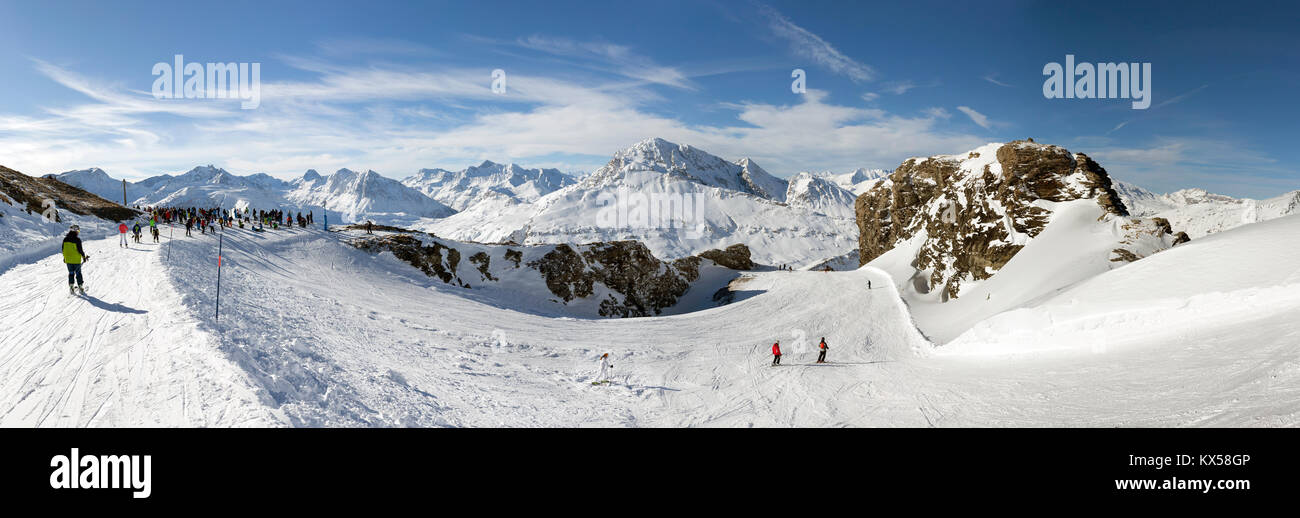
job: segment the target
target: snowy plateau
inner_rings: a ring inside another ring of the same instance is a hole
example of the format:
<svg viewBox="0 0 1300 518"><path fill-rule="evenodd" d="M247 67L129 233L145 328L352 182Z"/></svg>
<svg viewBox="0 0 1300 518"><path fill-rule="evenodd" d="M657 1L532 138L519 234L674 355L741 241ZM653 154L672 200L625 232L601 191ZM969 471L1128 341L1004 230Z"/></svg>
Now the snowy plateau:
<svg viewBox="0 0 1300 518"><path fill-rule="evenodd" d="M650 137L614 154L606 165L580 178L555 170L486 161L459 171L423 169L401 181L370 170L309 171L289 181L264 174L236 175L212 164L126 183L97 168L41 176L0 168L0 427L708 427L1297 426L1300 413L1300 191L1258 201L1193 190L1157 194L1115 178L1088 155L1030 141L992 143L956 154L911 158L892 170L808 171L778 179L750 158L723 158L692 146ZM238 226L190 236L163 223L160 240L119 246L117 223L148 220L140 209L155 206L298 211L315 214L312 226L260 230ZM609 224L600 214L630 194L687 201L670 214L681 224ZM86 295L68 295L61 243L71 224L80 225L85 254ZM780 340L783 365L771 366L771 345ZM828 363L814 362L822 339L829 345ZM598 379L602 354L609 353L607 379Z"/></svg>

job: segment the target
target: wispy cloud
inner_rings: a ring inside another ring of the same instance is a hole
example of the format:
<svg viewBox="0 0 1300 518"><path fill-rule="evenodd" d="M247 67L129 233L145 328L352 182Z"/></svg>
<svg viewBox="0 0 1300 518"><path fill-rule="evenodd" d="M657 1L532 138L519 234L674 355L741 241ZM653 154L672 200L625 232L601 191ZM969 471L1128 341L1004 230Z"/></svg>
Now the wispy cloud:
<svg viewBox="0 0 1300 518"><path fill-rule="evenodd" d="M986 129L992 129L993 124L986 115L966 106L958 106L957 110L965 114L976 124Z"/></svg>
<svg viewBox="0 0 1300 518"><path fill-rule="evenodd" d="M534 35L516 40L520 47L557 56L589 62L616 74L651 83L686 89L697 89L691 80L681 71L674 67L662 65L647 57L636 53L629 47L612 43L596 41L579 41L565 38Z"/></svg>
<svg viewBox="0 0 1300 518"><path fill-rule="evenodd" d="M511 74L508 96L490 94L488 70L444 69L434 76L419 67L333 66L313 78L263 84L262 107L248 111L206 100L188 100L172 106L147 95L95 87L99 83L56 68L46 69L66 86L88 94L87 102L51 109L51 117L41 118L0 114L0 153L11 167L38 175L95 165L128 178L185 170L197 163L219 163L240 172L265 172L286 178L307 169L368 168L399 177L425 167L458 168L485 159L543 165L560 161L570 169L592 169L606 162L611 153L652 135L698 146L728 158L753 157L777 175L811 168L833 170L866 166L889 167L906 156L945 153L977 146L984 139L945 128L946 111L928 110L917 116L899 116L880 109L831 103L826 91L811 89L793 104L742 102L723 106L736 112L732 122L706 125L688 123L674 116L656 113L645 97L611 82L593 84L537 75ZM84 121L94 116L101 130L87 132ZM163 117L142 115L161 108L169 110Z"/></svg>
<svg viewBox="0 0 1300 518"><path fill-rule="evenodd" d="M760 4L760 13L767 19L769 29L777 36L789 42L792 52L849 79L858 83L872 80L877 75L871 67L847 56L819 36L794 23L787 17L770 6Z"/></svg>
<svg viewBox="0 0 1300 518"><path fill-rule="evenodd" d="M982 77L983 80L996 85L1004 87L1013 87L1013 85L1001 81L996 78L996 74L989 74Z"/></svg>

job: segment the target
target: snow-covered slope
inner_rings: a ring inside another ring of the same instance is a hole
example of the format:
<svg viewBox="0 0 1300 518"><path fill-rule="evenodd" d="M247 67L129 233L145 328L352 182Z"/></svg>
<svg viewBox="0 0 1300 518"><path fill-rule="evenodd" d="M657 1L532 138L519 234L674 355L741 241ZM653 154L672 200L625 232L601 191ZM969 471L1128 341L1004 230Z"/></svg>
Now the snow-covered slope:
<svg viewBox="0 0 1300 518"><path fill-rule="evenodd" d="M1145 336L1139 347L1111 347L1102 354L1041 353L1011 360L931 346L916 332L888 274L870 267L848 272L758 272L734 282L735 303L675 316L611 320L541 317L515 297L485 296L432 279L390 256L367 254L341 243L340 234L298 229L256 233L230 228L224 236L221 321L213 321L216 271L193 265L216 264L213 236L177 237L167 262L153 245L122 251L110 240L89 242L91 299L72 299L44 288L40 279L60 273L57 256L0 273L0 326L19 331L0 335L0 426L897 426L1294 426L1300 422L1299 318L1290 310L1243 317L1211 311L1194 330ZM608 351L616 367L610 385L591 386L596 359ZM1217 265L1186 256L1172 262L1222 269L1264 248L1257 244ZM1295 286L1291 275L1277 270L1254 286ZM830 346L829 364L814 364L815 344L823 335ZM786 353L781 367L770 367L769 345L779 339ZM1207 289L1231 292L1243 272L1233 272ZM1101 288L1133 293L1145 274ZM1283 232L1267 228L1260 237L1271 244ZM1187 275L1213 277L1208 270Z"/></svg>
<svg viewBox="0 0 1300 518"><path fill-rule="evenodd" d="M442 169L423 169L417 174L402 180L403 184L459 211L463 210L492 194L503 194L525 202L534 202L540 197L577 182L575 179L555 169L526 169L515 164L500 164L486 161L479 165L453 172Z"/></svg>
<svg viewBox="0 0 1300 518"><path fill-rule="evenodd" d="M752 161L729 162L698 149L657 139L648 139L617 153L609 163L578 183L539 198L527 215L525 208L514 206L502 220L452 217L416 227L436 234L463 240L491 242L510 238L523 243L576 243L637 240L645 243L658 258L675 259L738 243L747 245L758 263L802 266L851 251L857 234L852 219L831 216L784 203L787 182L770 177ZM488 214L487 207L469 207L466 212Z"/></svg>
<svg viewBox="0 0 1300 518"><path fill-rule="evenodd" d="M318 206L341 214L344 222L360 221L368 218L399 225L422 218L441 218L454 214L455 210L397 181L383 176L371 170L361 173L344 168L330 175L311 180L305 175L285 197L290 202L305 206Z"/></svg>
<svg viewBox="0 0 1300 518"><path fill-rule="evenodd" d="M118 222L136 217L138 213L50 177L35 178L0 165L0 273L15 265L60 252L62 240L73 223L80 227L82 239L93 239L115 232Z"/></svg>
<svg viewBox="0 0 1300 518"><path fill-rule="evenodd" d="M1233 322L1245 322L1277 316L1294 320L1300 317L1300 214L1240 227L1198 239L1126 266L1085 279L1069 289L1016 310L1003 313L982 322L943 348L953 354L1006 353L1070 350L1101 353L1112 347L1137 347L1163 337L1182 341L1207 329Z"/></svg>
<svg viewBox="0 0 1300 518"><path fill-rule="evenodd" d="M796 175L788 179L788 190L784 197L787 204L793 207L797 207L824 214L831 217L846 219L853 219L855 195L830 179L805 172Z"/></svg>
<svg viewBox="0 0 1300 518"><path fill-rule="evenodd" d="M1174 229L1187 232L1193 239L1242 225L1273 219L1287 215L1300 213L1300 190L1292 191L1276 197L1260 200L1232 197L1208 192L1202 189L1185 189L1165 194L1158 195L1135 185L1120 182L1118 190L1121 197L1134 215L1166 218Z"/></svg>
<svg viewBox="0 0 1300 518"><path fill-rule="evenodd" d="M1094 201L1086 199L1060 203L1038 202L1052 212L1051 221L995 274L986 279L966 285L959 298L945 300L941 293L927 290L929 273L913 266L921 244L925 242L925 233L920 234L867 264L889 272L901 289L921 330L939 345L948 342L981 320L1002 312L1017 308L1128 263L1118 261L1114 251L1119 248L1130 249L1144 261L1173 245L1174 237L1150 225L1105 213Z"/></svg>

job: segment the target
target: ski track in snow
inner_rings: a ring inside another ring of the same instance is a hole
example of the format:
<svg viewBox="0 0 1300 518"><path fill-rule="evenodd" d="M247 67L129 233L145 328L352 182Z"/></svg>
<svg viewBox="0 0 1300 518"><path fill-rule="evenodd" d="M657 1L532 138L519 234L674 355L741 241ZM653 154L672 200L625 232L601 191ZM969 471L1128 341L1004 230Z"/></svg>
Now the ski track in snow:
<svg viewBox="0 0 1300 518"><path fill-rule="evenodd" d="M1290 312L1267 314L1215 327L1178 332L1137 345L1119 345L1103 352L1009 356L936 354L915 328L888 275L872 268L843 272L776 271L750 274L733 304L686 314L651 318L593 320L537 316L509 302L465 297L464 289L443 284L386 254L370 255L341 244L341 234L299 229L257 233L233 228L224 234L220 320L214 320L216 241L211 235L176 239L170 254L151 243L118 250L113 239L87 242L89 299L71 298L64 291L65 270L58 256L15 267L0 278L0 425L9 426L1005 426L1294 426L1300 417L1300 321ZM609 351L615 367L610 385L591 386L598 356ZM826 336L830 364L815 364L816 342ZM770 367L772 341L782 342L783 366Z"/></svg>
<svg viewBox="0 0 1300 518"><path fill-rule="evenodd" d="M0 329L0 425L8 427L163 426L259 426L276 424L279 420L257 400L250 384L216 350L211 336L196 329L196 319L179 304L180 297L164 275L158 244L132 244L132 249L121 249L114 238L84 242L90 259L83 267L88 296L72 296L67 293L66 270L59 255L16 267L0 277Z"/></svg>

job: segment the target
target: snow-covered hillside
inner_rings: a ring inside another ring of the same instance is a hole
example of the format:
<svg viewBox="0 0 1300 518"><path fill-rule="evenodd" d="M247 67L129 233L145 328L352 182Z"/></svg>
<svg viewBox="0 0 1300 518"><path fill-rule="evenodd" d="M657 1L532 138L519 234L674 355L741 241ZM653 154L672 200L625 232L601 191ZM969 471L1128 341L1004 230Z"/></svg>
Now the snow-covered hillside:
<svg viewBox="0 0 1300 518"><path fill-rule="evenodd" d="M1208 192L1202 189L1186 189L1159 195L1132 184L1117 181L1119 194L1134 216L1160 217L1167 219L1175 229L1186 232L1194 239L1242 225L1269 220L1292 214L1300 213L1300 190L1293 191L1271 198L1260 200L1232 197Z"/></svg>
<svg viewBox="0 0 1300 518"><path fill-rule="evenodd" d="M483 207L469 206L465 212L486 216L499 206L506 209L500 219L461 216L421 224L418 228L441 236L470 241L493 242L509 239L522 243L576 243L636 240L644 242L659 258L674 259L739 243L747 245L758 263L804 266L851 251L857 238L852 219L831 216L784 202L788 183L770 176L750 159L734 163L689 146L676 144L660 139L647 139L615 154L613 160L578 183L544 196L529 206L508 205L500 200ZM819 199L837 199L832 195Z"/></svg>
<svg viewBox="0 0 1300 518"><path fill-rule="evenodd" d="M389 224L400 225L424 218L441 218L454 214L455 210L396 180L390 179L370 170L360 173L345 168L323 177L309 170L284 197L291 203L301 206L321 207L341 214L344 222L360 221L366 219L374 219Z"/></svg>
<svg viewBox="0 0 1300 518"><path fill-rule="evenodd" d="M1239 227L1198 239L1136 262L1081 280L1070 288L1017 309L1000 314L981 322L942 349L952 354L1005 354L1049 351L1104 352L1109 348L1143 347L1148 343L1164 339L1194 343L1193 338L1226 324L1238 324L1245 329L1243 339L1266 340L1263 329L1252 329L1251 322L1300 317L1300 255L1295 252L1300 239L1300 214ZM1291 362L1276 368L1294 374L1300 371L1300 363ZM1225 351L1218 351L1225 364L1243 359Z"/></svg>
<svg viewBox="0 0 1300 518"><path fill-rule="evenodd" d="M1235 303L1202 313L1195 328L1144 324L1160 332L1092 354L1048 350L1010 360L950 345L933 348L917 331L888 274L870 267L848 272L756 272L734 282L735 303L680 315L610 320L546 317L507 293L468 290L433 279L391 256L367 254L343 242L355 236L300 229L257 232L226 230L220 320L214 319L216 242L210 234L122 251L112 240L88 241L90 298L73 298L45 287L44 278L62 278L62 266L54 256L0 273L0 324L14 332L0 334L0 425L11 426L1254 426L1300 425L1300 354L1293 345L1300 328L1296 307L1266 293L1270 284L1294 288L1297 251L1292 229L1265 228L1292 218L1231 231L1145 259L1158 271L1139 272L1140 261L1098 277L1115 279L1078 292L1079 305L1104 304L1106 293L1120 289L1118 319L1146 287L1160 306L1174 310L1165 297L1216 292L1228 293ZM610 385L592 386L596 358L608 351L616 368ZM828 364L813 364L815 342L824 336L830 347ZM770 367L769 346L779 339L786 353L782 367ZM1274 252L1238 272L1234 266L1276 248ZM1194 280L1217 273L1224 277L1196 288ZM1194 271L1158 279L1187 262ZM1051 307L1070 310L1068 298L1059 297ZM1071 337L1047 332L1044 340Z"/></svg>
<svg viewBox="0 0 1300 518"><path fill-rule="evenodd" d="M515 164L497 164L490 161L485 161L477 166L472 166L460 171L449 171L442 169L423 169L417 174L402 180L402 183L458 211L464 210L490 194L503 194L524 202L534 202L540 197L577 182L575 179L555 169L526 169Z"/></svg>
<svg viewBox="0 0 1300 518"><path fill-rule="evenodd" d="M80 226L82 238L99 238L117 232L118 222L136 217L138 213L52 178L35 178L0 165L0 272L16 265L58 252L61 248L61 241L72 224Z"/></svg>

